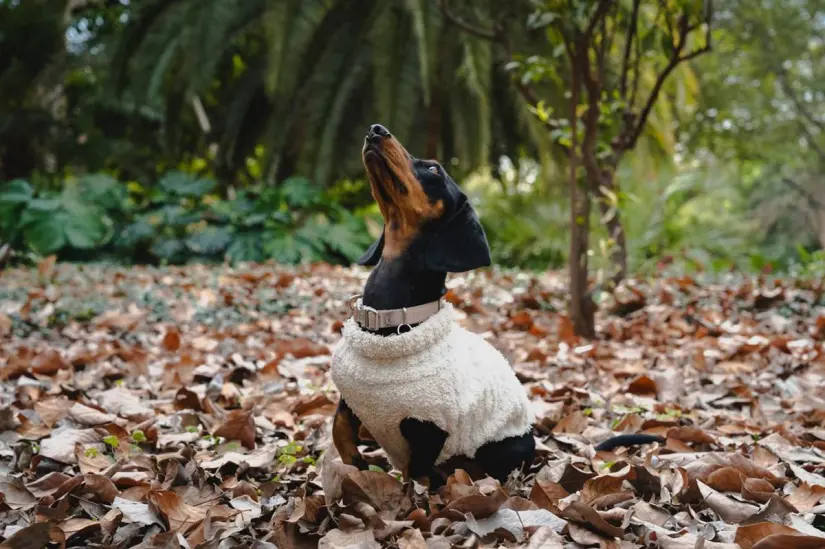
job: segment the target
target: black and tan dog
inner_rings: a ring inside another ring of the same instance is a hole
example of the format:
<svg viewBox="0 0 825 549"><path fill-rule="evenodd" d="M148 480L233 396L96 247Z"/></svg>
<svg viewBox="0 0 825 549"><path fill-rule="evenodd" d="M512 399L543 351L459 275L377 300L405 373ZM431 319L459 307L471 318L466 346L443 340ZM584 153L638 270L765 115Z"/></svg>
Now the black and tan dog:
<svg viewBox="0 0 825 549"><path fill-rule="evenodd" d="M333 440L344 463L367 467L358 449L358 431L362 423L405 476L438 487L457 466L477 477L487 475L504 481L513 470L523 470L533 462L535 450L528 396L504 357L484 339L459 327L451 318L452 309L444 301L446 275L451 272L464 272L490 265L491 259L486 235L467 197L438 162L414 158L381 124L370 126L361 155L384 222L383 233L358 263L374 267L359 300L352 303L355 313L345 328L342 343L333 356L332 377L342 396L334 419Z"/></svg>

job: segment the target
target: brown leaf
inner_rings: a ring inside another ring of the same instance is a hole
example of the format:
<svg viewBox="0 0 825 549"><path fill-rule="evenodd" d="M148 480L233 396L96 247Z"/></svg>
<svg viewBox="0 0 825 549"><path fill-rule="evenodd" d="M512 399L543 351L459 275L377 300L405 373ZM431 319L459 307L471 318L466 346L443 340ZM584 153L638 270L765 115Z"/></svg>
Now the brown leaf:
<svg viewBox="0 0 825 549"><path fill-rule="evenodd" d="M342 482L342 492L345 504L356 502L364 502L374 507L384 519L392 520L396 519L399 513L410 510L411 504L405 493L403 484L391 476L383 472L373 471L368 470L349 473Z"/></svg>
<svg viewBox="0 0 825 549"><path fill-rule="evenodd" d="M13 328L13 323L11 318L7 315L3 313L0 313L0 338L5 337L11 333Z"/></svg>
<svg viewBox="0 0 825 549"><path fill-rule="evenodd" d="M321 469L321 478L324 495L327 505L330 506L339 501L342 496L342 484L345 478L351 473L356 473L359 469L354 466L345 464L339 460L328 459L324 459Z"/></svg>
<svg viewBox="0 0 825 549"><path fill-rule="evenodd" d="M111 504L120 492L110 478L99 474L89 473L84 476L84 492L89 492L95 495L100 501Z"/></svg>
<svg viewBox="0 0 825 549"><path fill-rule="evenodd" d="M746 479L743 483L741 490L741 495L746 499L763 503L768 502L774 494L774 488L772 484L763 479Z"/></svg>
<svg viewBox="0 0 825 549"><path fill-rule="evenodd" d="M618 477L609 475L605 475L587 480L584 484L581 494L580 501L586 504L592 504L593 501L607 495L621 491L622 484L625 477Z"/></svg>
<svg viewBox="0 0 825 549"><path fill-rule="evenodd" d="M19 530L0 544L0 549L43 549L51 541L52 537L51 533L52 529L52 525L48 522L39 522L30 525Z"/></svg>
<svg viewBox="0 0 825 549"><path fill-rule="evenodd" d="M37 266L38 272L42 281L50 281L54 274L56 264L57 256L53 254L48 256L39 262Z"/></svg>
<svg viewBox="0 0 825 549"><path fill-rule="evenodd" d="M184 534L198 525L206 517L206 509L189 505L183 501L183 499L175 493L170 491L153 491L148 494L149 500L163 515L168 521L170 529L174 531L179 531Z"/></svg>
<svg viewBox="0 0 825 549"><path fill-rule="evenodd" d="M770 522L758 522L760 523L751 524L744 526L739 526L736 531L734 542L740 545L742 549L750 549L756 544L767 537L777 534L789 534L793 536L801 535L797 531L787 526L778 523Z"/></svg>
<svg viewBox="0 0 825 549"><path fill-rule="evenodd" d="M532 535L527 546L527 549L563 549L564 545L564 541L562 537L551 528L548 526L540 526Z"/></svg>
<svg viewBox="0 0 825 549"><path fill-rule="evenodd" d="M570 521L589 527L594 530L609 538L622 537L624 533L623 529L607 523L595 509L581 502L573 502L562 511L561 516Z"/></svg>
<svg viewBox="0 0 825 549"><path fill-rule="evenodd" d="M803 482L798 486L792 487L787 498L788 502L801 511L804 511L816 506L825 496L825 487L816 485L812 486L807 483Z"/></svg>
<svg viewBox="0 0 825 549"><path fill-rule="evenodd" d="M35 496L28 490L18 478L12 477L0 477L0 502L4 503L14 510L25 509L33 507L37 500Z"/></svg>
<svg viewBox="0 0 825 549"><path fill-rule="evenodd" d="M686 442L690 442L700 444L707 444L712 445L716 443L715 438L711 436L701 429L696 427L691 427L685 426L683 427L676 427L670 428L667 432L667 438L671 438Z"/></svg>
<svg viewBox="0 0 825 549"><path fill-rule="evenodd" d="M427 543L420 530L416 528L417 529L409 529L403 532L402 536L397 541L399 549L428 549Z"/></svg>
<svg viewBox="0 0 825 549"><path fill-rule="evenodd" d="M70 367L69 363L66 361L58 350L50 349L40 354L32 361L31 368L33 373L41 375L54 375L59 371Z"/></svg>
<svg viewBox="0 0 825 549"><path fill-rule="evenodd" d="M318 541L318 549L380 549L381 545L375 540L373 532L370 530L347 532L337 529L331 530Z"/></svg>
<svg viewBox="0 0 825 549"><path fill-rule="evenodd" d="M181 345L181 335L179 331L176 327L170 327L166 332L163 338L162 343L163 348L169 352L173 352L179 350Z"/></svg>
<svg viewBox="0 0 825 549"><path fill-rule="evenodd" d="M76 443L74 453L76 462L82 474L97 473L113 465L113 461L95 447L90 446L90 451L86 452L86 447L80 443Z"/></svg>
<svg viewBox="0 0 825 549"><path fill-rule="evenodd" d="M582 411L574 411L563 418L553 427L552 432L556 434L560 434L564 433L571 434L581 434L587 427L588 420Z"/></svg>
<svg viewBox="0 0 825 549"><path fill-rule="evenodd" d="M87 534L93 531L101 528L101 523L98 521L82 518L70 518L59 523L57 527L61 529L67 540L68 540L77 535Z"/></svg>
<svg viewBox="0 0 825 549"><path fill-rule="evenodd" d="M746 521L758 511L757 507L737 501L718 492L700 481L697 481L698 486L706 505L715 511L723 521L737 524Z"/></svg>
<svg viewBox="0 0 825 549"><path fill-rule="evenodd" d="M176 532L160 532L152 535L148 537L141 543L132 549L182 549Z"/></svg>
<svg viewBox="0 0 825 549"><path fill-rule="evenodd" d="M64 483L72 478L72 477L60 472L52 472L31 483L26 486L29 492L37 498L41 498L52 494L58 490Z"/></svg>
<svg viewBox="0 0 825 549"><path fill-rule="evenodd" d="M556 483L548 481L537 481L534 484L529 497L535 504L541 508L548 510L554 513L558 514L559 510L557 506L559 500L566 497L570 494L560 485Z"/></svg>
<svg viewBox="0 0 825 549"><path fill-rule="evenodd" d="M628 384L627 388L627 392L634 394L655 396L657 392L657 384L653 379L645 375L642 375L637 377Z"/></svg>
<svg viewBox="0 0 825 549"><path fill-rule="evenodd" d="M213 435L222 437L228 440L239 440L244 447L251 449L255 448L256 429L252 410L247 410L237 409L229 413L225 422L213 432Z"/></svg>
<svg viewBox="0 0 825 549"><path fill-rule="evenodd" d="M75 444L87 444L101 441L103 437L96 429L79 429L67 428L52 432L52 436L41 441L39 454L52 460L67 464L77 464L77 459L75 449Z"/></svg>
<svg viewBox="0 0 825 549"><path fill-rule="evenodd" d="M468 495L457 499L449 503L439 514L440 516L453 513L459 513L458 518L470 512L477 519L482 519L488 517L497 511L507 499L506 493L498 489L492 495L474 494Z"/></svg>
<svg viewBox="0 0 825 549"><path fill-rule="evenodd" d="M716 490L724 492L740 492L745 481L746 477L736 469L729 467L725 467L714 471L707 477L707 484Z"/></svg>

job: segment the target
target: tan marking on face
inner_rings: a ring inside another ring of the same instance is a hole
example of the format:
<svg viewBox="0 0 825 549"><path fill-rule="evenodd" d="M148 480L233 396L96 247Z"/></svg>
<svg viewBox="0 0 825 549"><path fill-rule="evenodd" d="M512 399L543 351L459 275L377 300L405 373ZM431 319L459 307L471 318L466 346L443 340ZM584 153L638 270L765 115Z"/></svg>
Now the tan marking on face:
<svg viewBox="0 0 825 549"><path fill-rule="evenodd" d="M393 137L384 138L379 154L381 160L367 154L366 148L362 157L370 180L372 194L378 204L385 222L384 250L382 256L389 259L400 255L415 238L424 222L440 217L444 211L443 201L432 203L413 172L411 157L401 143ZM393 175L406 190L399 189L393 179Z"/></svg>

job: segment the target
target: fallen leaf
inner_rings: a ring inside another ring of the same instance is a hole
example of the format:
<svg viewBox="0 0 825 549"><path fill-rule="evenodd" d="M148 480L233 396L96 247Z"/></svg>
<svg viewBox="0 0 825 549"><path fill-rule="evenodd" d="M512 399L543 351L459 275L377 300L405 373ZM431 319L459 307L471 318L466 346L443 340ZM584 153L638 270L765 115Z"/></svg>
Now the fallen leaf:
<svg viewBox="0 0 825 549"><path fill-rule="evenodd" d="M381 516L389 520L395 519L399 513L406 511L411 507L411 503L407 497L402 483L386 473L375 471L358 471L347 474L342 483L341 488L345 504L358 501L366 503L378 510Z"/></svg>
<svg viewBox="0 0 825 549"><path fill-rule="evenodd" d="M398 545L398 549L428 549L427 543L420 530L416 528L417 529L410 529L405 531L397 541Z"/></svg>
<svg viewBox="0 0 825 549"><path fill-rule="evenodd" d="M62 530L67 540L68 540L77 535L87 534L95 530L99 530L102 524L98 521L82 518L70 518L58 524L57 527Z"/></svg>
<svg viewBox="0 0 825 549"><path fill-rule="evenodd" d="M621 537L624 533L623 529L607 523L601 515L590 506L578 501L574 501L562 510L562 517L568 520L590 528L609 538Z"/></svg>
<svg viewBox="0 0 825 549"><path fill-rule="evenodd" d="M787 501L802 512L814 507L825 497L825 487L816 485L812 486L803 481L799 486L792 487L787 497Z"/></svg>
<svg viewBox="0 0 825 549"><path fill-rule="evenodd" d="M123 519L127 522L131 522L146 525L157 524L164 527L162 520L150 509L149 504L136 502L116 497L112 503L112 507L119 510L123 515Z"/></svg>
<svg viewBox="0 0 825 549"><path fill-rule="evenodd" d="M564 545L564 539L549 526L540 526L530 537L527 549L563 549Z"/></svg>
<svg viewBox="0 0 825 549"><path fill-rule="evenodd" d="M701 481L697 481L698 486L706 505L712 509L726 522L738 524L747 520L758 512L758 507L737 501L716 491Z"/></svg>
<svg viewBox="0 0 825 549"><path fill-rule="evenodd" d="M548 527L556 532L560 532L567 526L567 522L561 518L544 509L533 511L523 511L519 512L509 509L500 509L488 517L476 519L474 514L467 516L467 527L479 537L483 537L497 530L502 529L508 531L517 539L522 539L525 535L525 529L543 526Z"/></svg>
<svg viewBox="0 0 825 549"><path fill-rule="evenodd" d="M11 508L17 510L30 508L37 502L37 498L28 490L18 478L10 477L0 477L0 496L3 496L0 500Z"/></svg>
<svg viewBox="0 0 825 549"><path fill-rule="evenodd" d="M42 549L48 545L52 538L50 534L53 526L48 522L39 522L25 527L16 532L0 544L0 549Z"/></svg>
<svg viewBox="0 0 825 549"><path fill-rule="evenodd" d="M318 541L318 549L380 549L381 545L375 540L373 532L369 530L363 531L347 532L337 529L332 529Z"/></svg>
<svg viewBox="0 0 825 549"><path fill-rule="evenodd" d="M800 547L796 545L796 540L790 538L805 537L795 530L782 524L771 522L761 522L738 527L736 531L734 542L740 545L741 549L751 549L759 544L764 549L795 548ZM781 540L791 543L788 545L776 545L777 538L771 541L766 539L777 535L782 535ZM821 545L817 547L825 547L825 539L819 538ZM804 542L801 547L805 547Z"/></svg>
<svg viewBox="0 0 825 549"><path fill-rule="evenodd" d="M707 479L707 484L714 489L723 492L741 492L743 484L747 479L744 474L731 467L723 467L712 472Z"/></svg>
<svg viewBox="0 0 825 549"><path fill-rule="evenodd" d="M238 409L230 412L225 422L213 432L213 435L223 437L229 440L239 440L244 447L251 449L255 448L256 429L253 415L251 410L242 410Z"/></svg>
<svg viewBox="0 0 825 549"><path fill-rule="evenodd" d="M148 496L149 500L167 520L171 530L185 533L198 525L206 517L206 509L189 505L183 501L183 499L175 493L170 491L151 491Z"/></svg>
<svg viewBox="0 0 825 549"><path fill-rule="evenodd" d="M88 444L101 441L103 437L96 429L83 429L65 428L63 429L55 430L49 438L43 439L40 443L40 455L59 462L67 464L77 464L77 459L75 449L75 444Z"/></svg>
<svg viewBox="0 0 825 549"><path fill-rule="evenodd" d="M33 373L40 375L53 375L61 370L68 369L70 366L58 350L49 349L35 357L31 364L31 369Z"/></svg>
<svg viewBox="0 0 825 549"><path fill-rule="evenodd" d="M819 537L803 535L781 534L774 534L762 539L762 540L752 546L752 549L785 549L789 548L796 549L821 549L825 548L825 539Z"/></svg>

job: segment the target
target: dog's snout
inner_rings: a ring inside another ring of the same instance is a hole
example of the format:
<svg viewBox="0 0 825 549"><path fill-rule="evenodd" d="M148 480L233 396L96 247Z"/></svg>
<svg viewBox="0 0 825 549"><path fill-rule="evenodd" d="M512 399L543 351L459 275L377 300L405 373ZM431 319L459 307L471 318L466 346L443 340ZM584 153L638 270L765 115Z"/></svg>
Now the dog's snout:
<svg viewBox="0 0 825 549"><path fill-rule="evenodd" d="M390 136L390 132L381 124L374 124L369 127L366 138L369 142L376 143L382 139Z"/></svg>

